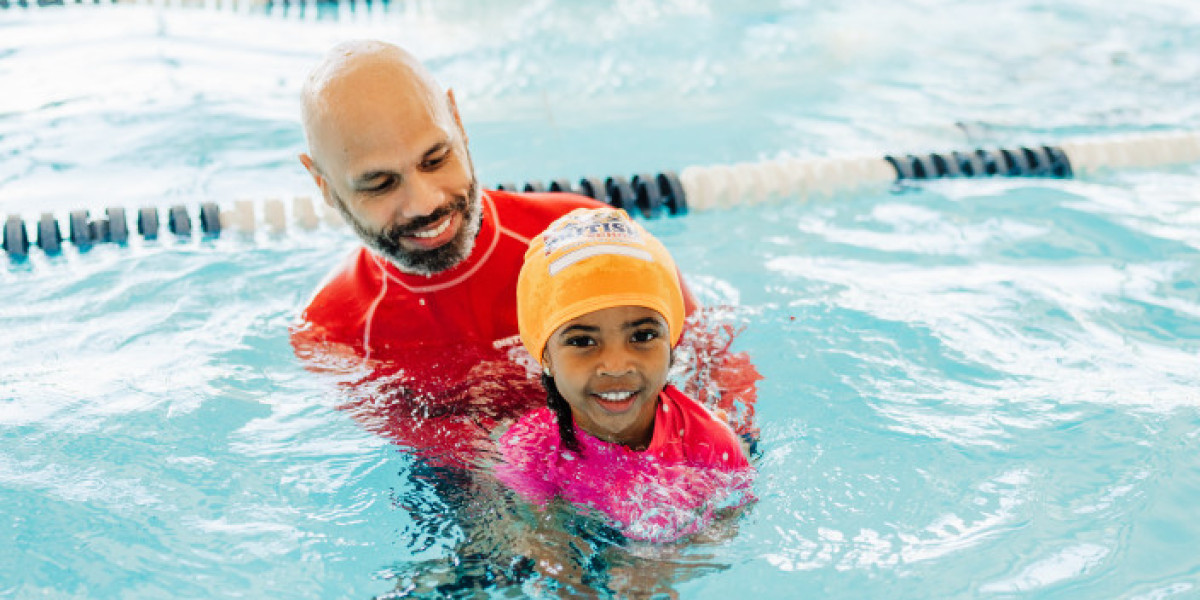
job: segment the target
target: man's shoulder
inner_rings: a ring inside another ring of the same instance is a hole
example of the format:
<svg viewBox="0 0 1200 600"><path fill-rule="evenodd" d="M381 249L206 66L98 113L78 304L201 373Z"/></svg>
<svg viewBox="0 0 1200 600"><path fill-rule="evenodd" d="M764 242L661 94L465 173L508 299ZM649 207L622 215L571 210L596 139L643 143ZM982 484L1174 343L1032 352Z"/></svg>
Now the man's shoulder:
<svg viewBox="0 0 1200 600"><path fill-rule="evenodd" d="M531 236L541 232L552 222L559 217L578 208L600 208L607 205L594 199L572 193L552 192L537 193L533 192L522 193L501 191L488 191L503 224L507 228L514 229Z"/></svg>
<svg viewBox="0 0 1200 600"><path fill-rule="evenodd" d="M313 297L307 306L305 320L311 320L318 312L344 316L344 311L354 309L363 302L372 299L367 297L378 288L379 278L374 272L373 257L364 247L358 247L347 255L344 260L327 274L325 278L317 287Z"/></svg>

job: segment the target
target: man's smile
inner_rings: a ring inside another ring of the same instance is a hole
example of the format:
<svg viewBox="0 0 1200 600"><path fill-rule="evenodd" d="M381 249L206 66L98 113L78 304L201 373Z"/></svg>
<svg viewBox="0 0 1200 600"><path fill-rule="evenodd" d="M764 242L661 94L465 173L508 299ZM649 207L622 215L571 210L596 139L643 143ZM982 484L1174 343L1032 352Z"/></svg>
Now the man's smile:
<svg viewBox="0 0 1200 600"><path fill-rule="evenodd" d="M413 237L424 238L433 238L445 231L448 226L450 221L448 217L441 221L441 224L426 230L417 232L412 234Z"/></svg>
<svg viewBox="0 0 1200 600"><path fill-rule="evenodd" d="M457 233L462 219L461 213L456 211L448 214L438 221L425 228L409 233L403 237L405 244L418 250L431 250L439 247L451 241Z"/></svg>

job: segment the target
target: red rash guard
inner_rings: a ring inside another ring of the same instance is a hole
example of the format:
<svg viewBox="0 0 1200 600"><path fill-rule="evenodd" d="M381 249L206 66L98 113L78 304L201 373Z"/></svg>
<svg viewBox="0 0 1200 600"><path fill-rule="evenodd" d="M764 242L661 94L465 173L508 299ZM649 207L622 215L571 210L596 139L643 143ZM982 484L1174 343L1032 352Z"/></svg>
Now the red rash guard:
<svg viewBox="0 0 1200 600"><path fill-rule="evenodd" d="M309 342L340 345L362 359L373 361L405 360L416 347L457 342L491 347L493 341L517 335L515 282L530 239L540 233L556 218L578 207L599 207L600 202L569 194L519 194L488 190L481 195L482 224L469 258L448 270L428 277L400 272L392 263L362 247L321 288L301 317L311 327L295 335Z"/></svg>

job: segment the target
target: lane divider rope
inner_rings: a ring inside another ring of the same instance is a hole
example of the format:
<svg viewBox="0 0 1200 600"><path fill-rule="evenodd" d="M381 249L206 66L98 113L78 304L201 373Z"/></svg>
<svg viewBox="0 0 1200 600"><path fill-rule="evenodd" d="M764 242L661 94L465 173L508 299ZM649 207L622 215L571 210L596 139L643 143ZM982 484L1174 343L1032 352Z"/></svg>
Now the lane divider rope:
<svg viewBox="0 0 1200 600"><path fill-rule="evenodd" d="M495 189L530 192L572 192L594 198L638 216L652 218L788 199L799 201L878 189L904 182L951 178L1012 177L1065 178L1088 175L1107 169L1146 168L1200 161L1200 130L1091 138L1067 141L1055 147L1049 145L874 157L787 158L729 165L689 166L680 172L642 173L633 176L587 177L577 180L532 181L521 185L501 183ZM28 228L19 215L8 215L3 224L2 246L11 261L25 260L34 245L47 255L61 254L66 239L82 253L101 243L127 244L134 234L151 243L166 233L183 240L197 235L214 239L229 231L251 236L257 231L280 236L292 226L309 231L322 226L336 228L345 225L338 211L308 196L296 196L288 203L273 197L260 202L239 199L224 207L206 201L193 211L182 205L169 206L162 215L157 207L142 207L130 218L123 207L108 207L102 216L92 216L88 210L73 210L66 216L66 238L54 213L44 213Z"/></svg>

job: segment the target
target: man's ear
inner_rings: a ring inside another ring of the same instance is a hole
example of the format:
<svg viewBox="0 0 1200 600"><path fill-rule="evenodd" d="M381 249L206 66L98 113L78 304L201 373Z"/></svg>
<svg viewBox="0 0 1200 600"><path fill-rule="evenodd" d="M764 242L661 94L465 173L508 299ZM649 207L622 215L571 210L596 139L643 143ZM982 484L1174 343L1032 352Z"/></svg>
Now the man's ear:
<svg viewBox="0 0 1200 600"><path fill-rule="evenodd" d="M313 160L309 155L302 153L297 157L309 173L320 190L326 204L334 208L333 201L328 189L328 180L323 176Z"/></svg>
<svg viewBox="0 0 1200 600"><path fill-rule="evenodd" d="M468 137L462 124L456 101L454 94L453 89L447 89L447 94L448 104L451 110L453 116L463 138L464 144L468 143Z"/></svg>

